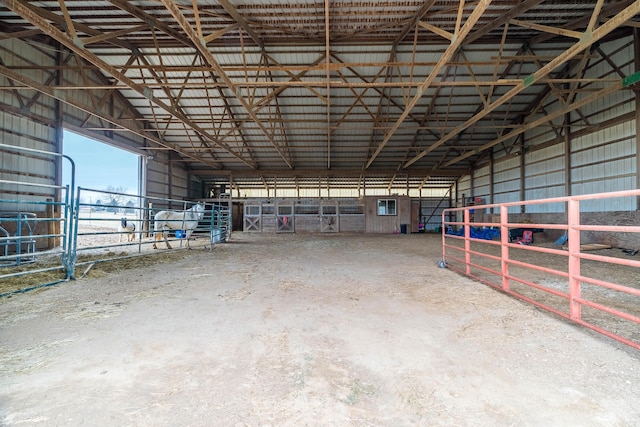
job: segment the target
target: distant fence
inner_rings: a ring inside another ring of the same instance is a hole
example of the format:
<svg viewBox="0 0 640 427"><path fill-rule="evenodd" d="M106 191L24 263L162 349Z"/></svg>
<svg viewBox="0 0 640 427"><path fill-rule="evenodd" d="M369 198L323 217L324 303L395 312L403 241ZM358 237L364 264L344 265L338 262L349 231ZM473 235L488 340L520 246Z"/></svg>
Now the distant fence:
<svg viewBox="0 0 640 427"><path fill-rule="evenodd" d="M452 269L535 305L640 350L640 261L635 259L640 245L640 226L631 223L627 225L581 224L581 202L598 199L615 199L627 197L640 197L640 190L627 191L548 199L447 209L442 214L443 227L442 240L443 259L441 265ZM529 205L553 205L555 209L564 206L567 222L548 224L511 222L509 212ZM592 236L596 233L623 233L626 241L636 241L637 245L624 253L620 248L610 249L605 245L582 241L583 236ZM499 210L499 221L487 223L471 221L476 210ZM545 230L558 230L564 233L557 240L543 244L535 244L536 234ZM526 240L531 235L533 242Z"/></svg>
<svg viewBox="0 0 640 427"><path fill-rule="evenodd" d="M201 202L162 198L138 196L129 194L79 187L77 193L74 219L73 246L73 257L72 262L74 269L99 262L130 258L148 253L155 241L153 235L155 214L162 210L186 211L199 202L205 209L203 217L193 231L193 237L206 238L211 245L225 241L230 233L230 219L221 224L222 219L231 215L231 210L226 209L228 203L218 202ZM181 248L185 246L185 239L180 230L167 230L168 241ZM129 227L133 226L133 231L120 232L119 227L124 220ZM162 248L166 243L162 240L157 243Z"/></svg>
<svg viewBox="0 0 640 427"><path fill-rule="evenodd" d="M153 198L80 187L74 192L75 165L69 157L59 154L1 144L2 153L10 159L28 155L32 160L54 165L56 156L63 158L71 164L71 186L56 186L40 183L44 179L27 175L18 176L16 180L0 179L0 298L64 282L75 278L80 268L86 272L95 263L129 258L151 254L154 215L162 209L187 210L197 202L162 198ZM210 249L214 244L226 241L231 231L231 199L227 198L211 202L200 202L206 211L193 232L193 236L204 240ZM179 231L170 230L168 240L176 247L184 247L186 241ZM121 233L118 227L123 219L136 229L132 232Z"/></svg>

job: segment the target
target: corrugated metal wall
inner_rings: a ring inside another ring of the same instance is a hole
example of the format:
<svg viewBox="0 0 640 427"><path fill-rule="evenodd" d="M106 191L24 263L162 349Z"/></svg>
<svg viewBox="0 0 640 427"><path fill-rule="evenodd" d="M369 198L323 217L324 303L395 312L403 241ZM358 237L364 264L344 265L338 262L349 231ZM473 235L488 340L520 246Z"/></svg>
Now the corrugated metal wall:
<svg viewBox="0 0 640 427"><path fill-rule="evenodd" d="M141 184L148 196L186 199L189 195L189 176L182 163L172 162L165 152L144 149L153 144L135 133L119 131L106 118L135 123L141 128L144 124L126 99L118 93L113 91L80 89L66 92L61 97L71 102L58 101L33 89L0 90L0 143L60 153L62 148L57 141L58 136L57 123L61 123L64 128L88 137L145 156L152 155L141 163L149 169L143 175L148 181ZM85 73L81 74L70 68L64 68L61 76L55 74L58 61L63 64L72 64L78 59L66 52L59 52L51 46L40 46L35 42L25 43L16 39L0 40L0 51L2 55L2 66L36 65L29 61L38 61L37 66L50 65L50 73L33 69L21 70L21 75L41 86L53 85L59 79L80 87L86 87L88 79L92 85L109 85L107 79L100 74L95 73L88 67L84 69ZM29 156L0 150L0 180L16 181L27 180L50 185L59 184L61 171L54 160L36 155ZM55 196L52 189L51 194L24 195L25 201ZM14 193L19 190L6 183L0 185L0 193ZM8 87L14 83L7 78L0 75L0 85ZM100 118L90 112L96 112Z"/></svg>
<svg viewBox="0 0 640 427"><path fill-rule="evenodd" d="M629 113L632 117L627 121L595 130L587 135L572 139L571 144L571 194L576 195L635 189L637 172L636 167L636 131L634 112L636 108L634 91L628 89L617 92L595 103L589 104L582 109L584 115L595 124L606 123L617 117L622 117ZM632 44L625 46L622 39L603 44L602 49L611 54L610 61L619 66L622 73L627 76L634 73L633 58L637 55ZM584 209L591 211L633 210L637 208L635 199L628 199L621 205L611 200L592 201L585 204ZM601 60L597 65L589 69L586 78L621 77L612 70L610 64Z"/></svg>
<svg viewBox="0 0 640 427"><path fill-rule="evenodd" d="M474 187L473 198L482 198L487 204L491 199L491 170L489 166L485 166L480 168L474 172Z"/></svg>
<svg viewBox="0 0 640 427"><path fill-rule="evenodd" d="M471 176L465 176L460 179L457 184L456 193L456 197L455 204L461 206L464 202L463 198L471 197Z"/></svg>
<svg viewBox="0 0 640 427"><path fill-rule="evenodd" d="M567 116L560 117L528 131L509 147L499 146L494 149L493 172L493 184L487 183L489 164L477 165L472 180L466 178L459 180L459 195L482 197L489 201L493 194L493 203L498 203L614 191L635 189L638 183L637 156L636 102L633 90L625 89L587 105ZM585 79L621 79L620 72L627 76L635 72L633 60L634 56L632 38L603 42L598 48L609 56L606 60L595 54L584 75ZM584 210L594 212L638 210L637 199L629 198L622 201L594 201L583 204ZM558 95L551 94L542 109L527 121L533 121L565 106L566 102L557 98L561 95L567 96L568 90L560 90ZM562 203L526 206L527 213L543 213L562 212L566 209ZM595 85L586 85L575 92L575 100L588 96L594 91L602 88L603 84L599 83ZM568 148L564 130L564 122L567 118L570 122ZM616 64L617 69L613 69L611 64Z"/></svg>
<svg viewBox="0 0 640 427"><path fill-rule="evenodd" d="M154 154L152 161L151 159L147 164L147 195L150 197L166 197L179 200L187 199L189 195L188 187L189 179L187 171L177 162L173 162L170 157L164 153ZM173 208L173 206L165 206L168 208Z"/></svg>
<svg viewBox="0 0 640 427"><path fill-rule="evenodd" d="M36 97L37 93L33 90L21 91L0 90L0 143L45 151L56 151L56 134L53 114L56 102L50 98L42 96ZM0 151L0 180L15 181L52 185L56 183L57 174L55 160L46 156L6 151ZM18 40L10 39L2 41L2 64L8 67L30 64L25 58L42 56L42 61L49 61L54 64L50 57L45 57L33 47ZM16 198L27 201L34 201L55 197L55 191L40 187L35 191L25 191L25 187L6 183L0 183L0 198ZM12 203L10 207L0 206L0 210L9 210L13 211L27 209L33 213L44 209L44 205L24 207ZM37 70L26 70L23 74L31 79L44 80L49 76ZM12 83L5 76L0 76L0 85L9 87ZM6 50L20 52L20 56L9 55L5 54Z"/></svg>
<svg viewBox="0 0 640 427"><path fill-rule="evenodd" d="M530 152L525 155L526 175L526 187L524 193L524 200L532 200L544 198L559 197L565 196L565 185L564 144L558 144L552 146ZM564 204L550 204L527 206L527 211L532 213L559 212L563 212L566 210Z"/></svg>

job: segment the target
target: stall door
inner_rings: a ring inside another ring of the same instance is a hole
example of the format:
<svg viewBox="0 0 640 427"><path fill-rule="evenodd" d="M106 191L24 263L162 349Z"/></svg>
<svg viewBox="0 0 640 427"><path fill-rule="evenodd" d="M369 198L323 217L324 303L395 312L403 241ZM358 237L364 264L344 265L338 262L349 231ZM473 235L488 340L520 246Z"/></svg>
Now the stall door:
<svg viewBox="0 0 640 427"><path fill-rule="evenodd" d="M293 205L278 205L276 212L276 233L291 233L295 232L294 223L294 209Z"/></svg>
<svg viewBox="0 0 640 427"><path fill-rule="evenodd" d="M243 231L248 232L261 232L262 226L262 220L261 222L262 214L261 205L244 205L244 216Z"/></svg>
<svg viewBox="0 0 640 427"><path fill-rule="evenodd" d="M320 226L321 232L326 233L333 233L339 231L339 224L338 205L320 205Z"/></svg>

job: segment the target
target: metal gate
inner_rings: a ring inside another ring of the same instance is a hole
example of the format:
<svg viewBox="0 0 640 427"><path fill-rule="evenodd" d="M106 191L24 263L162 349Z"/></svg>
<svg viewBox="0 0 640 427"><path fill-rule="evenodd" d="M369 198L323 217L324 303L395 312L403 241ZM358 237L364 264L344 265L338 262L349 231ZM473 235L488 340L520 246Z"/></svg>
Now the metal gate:
<svg viewBox="0 0 640 427"><path fill-rule="evenodd" d="M73 277L71 246L71 225L75 168L73 160L67 156L57 153L9 145L0 144L6 165L17 164L20 158L25 156L35 163L42 163L42 170L54 174L51 169L56 163L56 158L64 158L71 164L71 186L61 186L39 183L43 178L19 174L20 181L0 179L0 284L0 297L60 283Z"/></svg>
<svg viewBox="0 0 640 427"><path fill-rule="evenodd" d="M321 232L326 233L335 233L339 232L339 218L338 205L320 205L320 226Z"/></svg>
<svg viewBox="0 0 640 427"><path fill-rule="evenodd" d="M598 223L585 224L581 222L581 212L586 211L584 204L597 200L608 199L618 204L622 198L637 199L640 195L640 189L615 192L543 199L447 209L442 211L442 259L439 266L450 268L506 293L635 348L640 350L640 336L636 333L640 324L640 290L637 283L615 283L598 273L599 268L585 268L581 265L590 262L613 265L617 268L640 268L640 261L623 257L585 253L590 245L582 245L582 234L591 231L617 233L619 238L626 237L633 241L640 235L640 227L631 221L629 225ZM523 223L510 221L510 214L534 205L542 206L541 212L546 212L544 208L561 206L567 212L565 220L555 223ZM542 229L564 233L552 247L512 241L512 232L523 228ZM497 209L499 222L476 222L471 219L473 209ZM534 262L532 257L522 256L527 252L547 254L563 261L559 265L551 266ZM490 236L482 235L491 228L498 233ZM457 232L453 227L461 227ZM500 240L494 240L497 235Z"/></svg>
<svg viewBox="0 0 640 427"><path fill-rule="evenodd" d="M232 204L230 196L228 195L225 197L221 197L216 201L212 203L211 211L212 213L211 224L210 241L212 246L217 243L225 242L230 236L232 228Z"/></svg>
<svg viewBox="0 0 640 427"><path fill-rule="evenodd" d="M294 221L294 205L278 205L276 208L276 233L291 233L295 232Z"/></svg>

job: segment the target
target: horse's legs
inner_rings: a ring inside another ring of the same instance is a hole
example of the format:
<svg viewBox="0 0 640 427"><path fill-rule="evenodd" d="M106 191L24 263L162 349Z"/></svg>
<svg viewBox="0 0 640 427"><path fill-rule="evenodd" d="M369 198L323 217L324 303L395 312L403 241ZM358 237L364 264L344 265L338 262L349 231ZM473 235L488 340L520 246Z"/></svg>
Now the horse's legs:
<svg viewBox="0 0 640 427"><path fill-rule="evenodd" d="M168 240L168 231L163 231L162 235L163 233L164 240L168 249L172 249L172 248Z"/></svg>
<svg viewBox="0 0 640 427"><path fill-rule="evenodd" d="M157 243L160 239L160 231L156 229L155 225L154 228L154 238L153 249L157 249Z"/></svg>

